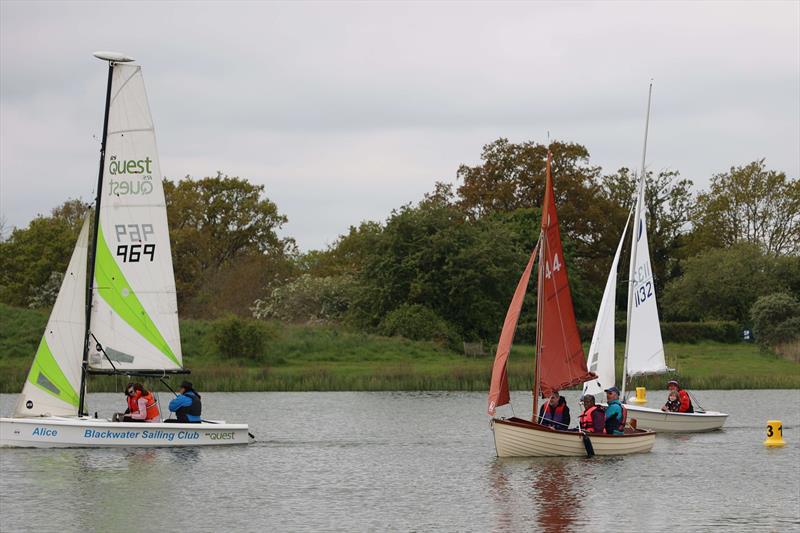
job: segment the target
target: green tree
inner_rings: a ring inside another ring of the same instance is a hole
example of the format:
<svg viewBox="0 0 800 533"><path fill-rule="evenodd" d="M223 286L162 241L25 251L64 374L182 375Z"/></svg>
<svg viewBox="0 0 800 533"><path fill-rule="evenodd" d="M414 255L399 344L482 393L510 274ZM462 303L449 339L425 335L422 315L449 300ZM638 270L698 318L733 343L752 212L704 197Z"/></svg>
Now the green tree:
<svg viewBox="0 0 800 533"><path fill-rule="evenodd" d="M295 252L294 240L279 237L277 232L287 220L274 203L264 196L264 187L237 177L230 177L219 173L214 177L207 177L197 180L186 178L174 183L168 180L164 181L176 282L181 312L188 316L214 316L225 311L235 311L247 314L252 301L264 294L268 286L290 276L291 270L290 260ZM266 280L261 276L232 278L226 271L243 273L257 268L272 266L270 278ZM235 310L225 305L209 305L213 300L241 301ZM231 294L220 293L226 287L218 284L222 278L228 279Z"/></svg>
<svg viewBox="0 0 800 533"><path fill-rule="evenodd" d="M789 293L775 293L757 298L750 311L755 336L758 341L767 346L773 346L777 344L792 341L800 338L800 301Z"/></svg>
<svg viewBox="0 0 800 533"><path fill-rule="evenodd" d="M0 242L0 301L13 306L47 306L53 303L57 290L53 291L48 282L55 276L63 275L75 246L78 234L84 218L90 207L79 199L67 201L52 210L50 216L39 216L32 220L26 228L15 228L5 241ZM47 287L46 294L42 292L42 287Z"/></svg>
<svg viewBox="0 0 800 533"><path fill-rule="evenodd" d="M698 194L692 217L694 228L692 244L694 250L711 247L725 247L744 242L756 244L768 255L797 255L800 251L800 179L790 179L782 172L766 169L765 160L761 159L740 167L731 167L729 172L716 175L712 178L709 191Z"/></svg>
<svg viewBox="0 0 800 533"><path fill-rule="evenodd" d="M684 261L684 275L668 284L664 293L663 303L666 318L672 320L734 320L743 324L749 321L751 307L758 297L769 293L789 290L787 286L797 282L775 275L779 270L790 271L773 257L766 255L754 244L741 243L725 249L712 249L703 254L692 257Z"/></svg>

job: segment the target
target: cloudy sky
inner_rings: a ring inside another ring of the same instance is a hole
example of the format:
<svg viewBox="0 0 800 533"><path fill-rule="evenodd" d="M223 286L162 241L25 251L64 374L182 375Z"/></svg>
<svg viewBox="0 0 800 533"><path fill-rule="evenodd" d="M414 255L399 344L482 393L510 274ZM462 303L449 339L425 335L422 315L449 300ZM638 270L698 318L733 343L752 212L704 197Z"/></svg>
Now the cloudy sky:
<svg viewBox="0 0 800 533"><path fill-rule="evenodd" d="M91 198L95 185L105 86L106 66L91 55L94 50L117 50L132 56L143 66L159 144L162 171L169 177L212 175L218 170L264 184L268 195L290 219L283 233L295 237L302 250L324 247L354 224L367 219L384 219L392 208L417 200L438 180L454 182L457 165L478 163L481 146L499 137L544 142L548 131L553 138L583 143L606 171L639 164L648 79L655 78L648 167L676 169L702 187L713 174L764 156L769 167L800 176L800 2L698 2L362 3L18 2L0 1L0 210L8 226L23 226L38 213L45 213L68 197Z"/></svg>

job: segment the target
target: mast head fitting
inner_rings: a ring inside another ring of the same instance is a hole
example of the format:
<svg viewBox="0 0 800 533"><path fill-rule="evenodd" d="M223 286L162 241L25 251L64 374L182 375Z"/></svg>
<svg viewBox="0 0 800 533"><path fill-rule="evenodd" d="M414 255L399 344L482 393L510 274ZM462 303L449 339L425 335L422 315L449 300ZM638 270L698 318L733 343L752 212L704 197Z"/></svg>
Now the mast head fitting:
<svg viewBox="0 0 800 533"><path fill-rule="evenodd" d="M117 63L121 63L130 62L134 61L134 59L121 53L109 51L98 51L93 53L94 57L95 57L101 60Z"/></svg>

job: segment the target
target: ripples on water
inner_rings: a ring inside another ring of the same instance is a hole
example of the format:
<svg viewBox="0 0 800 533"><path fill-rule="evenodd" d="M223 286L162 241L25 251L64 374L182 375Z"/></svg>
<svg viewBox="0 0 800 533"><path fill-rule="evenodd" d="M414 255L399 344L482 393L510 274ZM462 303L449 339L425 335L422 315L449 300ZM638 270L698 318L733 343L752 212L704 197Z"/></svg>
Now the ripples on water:
<svg viewBox="0 0 800 533"><path fill-rule="evenodd" d="M74 531L167 530L216 531L231 530L574 531L595 530L660 531L747 530L779 531L800 530L800 391L701 391L695 394L708 407L731 413L725 431L677 436L659 435L652 453L620 458L496 459L482 393L210 393L203 396L207 417L248 422L259 441L245 448L4 450L0 453L0 531ZM763 447L766 419L782 419L787 448L770 450ZM122 395L99 394L90 397L102 417L123 405ZM517 414L530 410L530 394L518 393L513 397ZM1 395L0 412L10 413L15 396ZM574 419L577 415L576 393L568 393ZM663 394L650 393L651 406L663 400Z"/></svg>

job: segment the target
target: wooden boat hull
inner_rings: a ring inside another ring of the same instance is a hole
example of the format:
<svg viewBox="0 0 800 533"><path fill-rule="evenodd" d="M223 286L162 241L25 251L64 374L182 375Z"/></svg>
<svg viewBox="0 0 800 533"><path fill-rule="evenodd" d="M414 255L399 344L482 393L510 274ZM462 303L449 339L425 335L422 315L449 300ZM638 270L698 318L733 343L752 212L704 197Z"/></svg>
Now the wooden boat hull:
<svg viewBox="0 0 800 533"><path fill-rule="evenodd" d="M582 435L578 432L556 430L517 418L493 419L492 424L496 449L498 457L518 457L587 456ZM634 430L624 435L609 435L601 434L589 436L593 446L595 455L624 455L649 452L654 445L655 435L654 431Z"/></svg>
<svg viewBox="0 0 800 533"><path fill-rule="evenodd" d="M632 404L626 404L629 420L636 419L636 427L643 429L649 429L659 432L681 432L685 433L714 431L720 429L726 421L728 414L712 411L689 413L664 412L660 410Z"/></svg>
<svg viewBox="0 0 800 533"><path fill-rule="evenodd" d="M75 447L173 447L246 444L250 442L247 424L212 423L206 422L195 424L113 422L108 420L91 418L45 417L36 418L0 418L0 447L52 448Z"/></svg>

